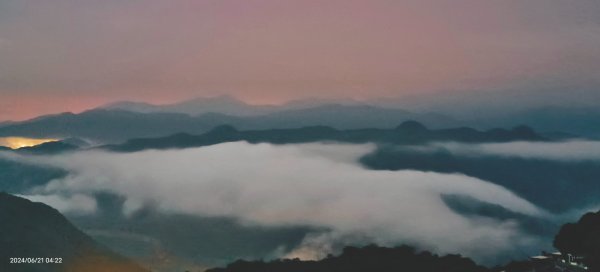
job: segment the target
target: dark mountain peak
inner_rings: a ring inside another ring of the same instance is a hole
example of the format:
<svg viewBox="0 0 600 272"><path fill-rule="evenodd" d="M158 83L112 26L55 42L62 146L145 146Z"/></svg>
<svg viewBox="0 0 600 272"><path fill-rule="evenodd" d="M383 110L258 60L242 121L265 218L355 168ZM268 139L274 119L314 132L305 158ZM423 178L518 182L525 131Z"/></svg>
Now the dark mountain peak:
<svg viewBox="0 0 600 272"><path fill-rule="evenodd" d="M0 244L0 258L6 260L12 257L60 257L62 263L47 264L43 263L37 264L9 264L8 261L0 262L0 271L57 271L99 271L98 268L104 268L108 271L146 271L137 265L99 245L91 238L76 228L62 215L56 210L44 204L30 201L23 198L0 192Z"/></svg>
<svg viewBox="0 0 600 272"><path fill-rule="evenodd" d="M27 217L31 216L34 217L40 216L37 220L51 218L55 221L61 221L67 223L69 222L56 210L44 204L35 202L4 192L0 192L0 208L0 218L5 219L10 216L13 220L13 223L27 223L18 221L23 220L27 221ZM23 215L11 214L14 212L18 212L23 213ZM1 220L4 222L11 222L9 221ZM2 226L1 229L7 226Z"/></svg>
<svg viewBox="0 0 600 272"><path fill-rule="evenodd" d="M422 124L418 122L413 120L409 120L402 123L395 129L403 131L414 132L426 131L429 129Z"/></svg>
<svg viewBox="0 0 600 272"><path fill-rule="evenodd" d="M571 254L579 258L588 266L590 271L600 271L600 211L594 213L592 212L588 213L581 217L577 223L568 223L562 226L559 232L555 237L554 242L554 246L561 251L564 255Z"/></svg>
<svg viewBox="0 0 600 272"><path fill-rule="evenodd" d="M61 141L52 141L29 147L23 147L16 150L19 152L31 154L45 155L52 154L56 154L64 152L77 150L78 148L77 146Z"/></svg>

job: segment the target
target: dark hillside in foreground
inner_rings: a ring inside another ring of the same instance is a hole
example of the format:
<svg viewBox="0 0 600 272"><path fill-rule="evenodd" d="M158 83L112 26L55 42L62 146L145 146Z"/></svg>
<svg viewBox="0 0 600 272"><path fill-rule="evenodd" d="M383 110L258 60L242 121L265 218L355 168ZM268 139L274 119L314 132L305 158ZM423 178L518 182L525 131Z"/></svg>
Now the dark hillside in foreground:
<svg viewBox="0 0 600 272"><path fill-rule="evenodd" d="M576 261L579 261L589 266L589 271L594 272L600 271L600 211L593 213L587 213L576 223L565 224L555 238L554 242L554 246L560 250L565 255L570 254L574 256Z"/></svg>
<svg viewBox="0 0 600 272"><path fill-rule="evenodd" d="M442 256L434 255L428 252L418 252L413 248L407 246L392 248L388 248L373 246L368 246L363 248L350 247L346 247L340 256L333 257L329 257L319 261L303 261L296 259L277 260L269 262L257 261L238 261L231 264L224 268L209 269L205 272L304 272L308 271L315 272L389 272L403 271L418 272L481 272L492 271L484 267L479 266L469 259L456 255L450 255Z"/></svg>
<svg viewBox="0 0 600 272"><path fill-rule="evenodd" d="M76 228L56 210L44 204L32 202L28 200L5 193L0 193L0 261L0 271L22 272L55 272L70 271L79 272L108 271L141 272L146 271L132 262L96 244L92 239ZM35 259L35 263L10 263L10 258L43 258ZM52 263L47 263L46 258L54 258Z"/></svg>
<svg viewBox="0 0 600 272"><path fill-rule="evenodd" d="M373 245L361 248L353 247L346 247L340 256L329 256L324 259L315 261L304 261L297 259L280 259L267 262L263 261L251 261L239 260L230 264L223 268L214 268L205 271L208 272L320 272L390 272L394 271L421 272L581 272L585 271L594 272L600 271L600 212L586 214L576 223L565 224L556 236L554 244L562 253L550 253L544 252L539 256L534 256L525 260L517 260L503 266L499 266L492 269L478 265L470 259L457 255L451 255L439 256L426 251L420 252L410 246L404 246L392 248L380 247Z"/></svg>
<svg viewBox="0 0 600 272"><path fill-rule="evenodd" d="M133 139L119 145L104 146L105 148L114 151L130 152L148 149L164 149L197 147L237 141L246 141L252 143L269 143L280 144L303 143L325 141L333 141L347 143L365 143L369 142L399 144L420 144L437 141L450 141L474 143L489 142L506 142L519 140L526 141L542 141L546 139L527 127L523 126L517 127L510 130L504 129L494 129L486 131L480 131L470 128L459 128L432 130L415 121L407 121L392 129L368 129L340 130L323 126L307 127L295 129L277 129L240 131L231 126L219 126L208 132L200 135L193 135L182 133L160 138L147 138Z"/></svg>

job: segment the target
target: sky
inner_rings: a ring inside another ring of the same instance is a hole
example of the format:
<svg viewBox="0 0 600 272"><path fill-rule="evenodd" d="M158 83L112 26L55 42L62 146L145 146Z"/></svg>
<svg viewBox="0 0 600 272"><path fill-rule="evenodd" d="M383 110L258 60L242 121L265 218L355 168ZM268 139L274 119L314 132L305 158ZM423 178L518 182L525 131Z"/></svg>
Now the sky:
<svg viewBox="0 0 600 272"><path fill-rule="evenodd" d="M566 95L570 90L587 90L579 100L589 100L585 93L597 93L600 77L600 3L594 0L563 1L555 0L494 0L380 1L332 0L324 1L302 0L293 1L271 0L170 1L148 0L60 0L50 1L22 0L0 0L0 120L21 120L52 112L79 111L117 100L132 100L156 103L168 103L191 98L228 94L254 104L274 104L307 97L364 99L462 92L482 92L525 91L531 95L543 97L548 90Z"/></svg>

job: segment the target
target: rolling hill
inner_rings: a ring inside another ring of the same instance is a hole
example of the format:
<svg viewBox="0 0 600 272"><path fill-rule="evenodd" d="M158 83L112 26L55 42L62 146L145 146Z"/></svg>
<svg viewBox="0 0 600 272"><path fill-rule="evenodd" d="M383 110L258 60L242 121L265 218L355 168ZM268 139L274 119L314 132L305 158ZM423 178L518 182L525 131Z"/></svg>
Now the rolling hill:
<svg viewBox="0 0 600 272"><path fill-rule="evenodd" d="M65 271L107 271L140 272L147 271L134 263L104 248L75 227L56 210L44 204L31 202L25 199L4 193L0 193L0 244L0 271L26 272Z"/></svg>

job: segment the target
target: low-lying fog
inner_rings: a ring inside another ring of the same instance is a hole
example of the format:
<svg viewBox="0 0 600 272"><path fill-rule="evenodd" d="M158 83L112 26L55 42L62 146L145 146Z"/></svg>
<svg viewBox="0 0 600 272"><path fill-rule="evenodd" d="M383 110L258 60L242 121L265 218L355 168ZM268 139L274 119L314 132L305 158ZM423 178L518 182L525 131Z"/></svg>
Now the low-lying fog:
<svg viewBox="0 0 600 272"><path fill-rule="evenodd" d="M294 225L322 227L331 230L324 234L309 235L297 249L280 254L289 257L317 258L327 255L335 244L372 242L383 245L410 244L441 253L461 253L485 262L519 248L538 247L542 242L524 233L515 221L463 216L448 208L440 195L462 195L500 206L512 211L535 217L548 217L546 212L502 187L485 181L463 175L406 170L400 171L377 171L366 169L357 162L360 157L373 151L374 145L309 144L293 145L249 144L242 141L199 148L129 153L115 153L96 151L85 151L52 156L19 156L11 158L32 163L49 165L66 169L70 174L64 178L51 181L46 186L32 190L26 197L46 203L64 212L94 213L95 201L91 195L96 192L113 192L126 197L124 213L129 214L150 203L162 211L205 216L222 216L238 218L245 223L270 226Z"/></svg>

